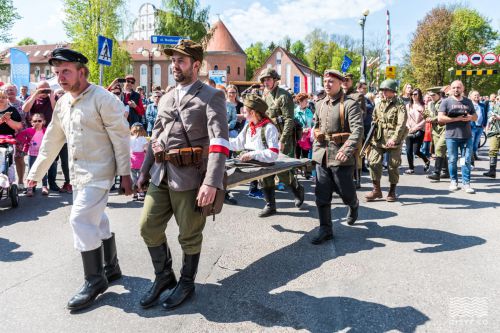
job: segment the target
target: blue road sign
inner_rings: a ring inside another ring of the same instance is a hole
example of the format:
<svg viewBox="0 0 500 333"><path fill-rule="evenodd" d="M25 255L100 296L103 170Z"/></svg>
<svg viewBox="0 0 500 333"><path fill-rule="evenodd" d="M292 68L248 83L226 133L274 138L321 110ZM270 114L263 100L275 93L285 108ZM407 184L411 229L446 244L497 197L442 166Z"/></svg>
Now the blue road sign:
<svg viewBox="0 0 500 333"><path fill-rule="evenodd" d="M341 70L343 73L347 72L348 69L352 63L352 59L351 59L345 55L344 56L343 61L341 66Z"/></svg>
<svg viewBox="0 0 500 333"><path fill-rule="evenodd" d="M156 35L152 35L151 38L151 43L156 44L160 44L175 45L182 39L186 39L185 37L177 36L168 36Z"/></svg>
<svg viewBox="0 0 500 333"><path fill-rule="evenodd" d="M107 66L111 66L112 58L112 48L113 44L112 40L100 35L98 37L98 55L97 60L98 64L106 65Z"/></svg>

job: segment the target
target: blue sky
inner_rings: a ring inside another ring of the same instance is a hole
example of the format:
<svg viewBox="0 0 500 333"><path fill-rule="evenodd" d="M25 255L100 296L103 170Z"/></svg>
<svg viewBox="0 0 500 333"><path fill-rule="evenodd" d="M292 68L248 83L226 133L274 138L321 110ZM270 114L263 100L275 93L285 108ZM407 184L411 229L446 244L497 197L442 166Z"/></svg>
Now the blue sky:
<svg viewBox="0 0 500 333"><path fill-rule="evenodd" d="M357 39L361 39L361 31L358 20L364 9L369 9L370 13L366 20L365 38L367 42L379 39L385 40L386 22L386 8L391 14L392 49L395 62L399 61L419 20L423 19L426 13L438 4L453 4L457 1L441 1L421 0L417 1L379 0L282 0L276 1L234 0L200 0L201 6L210 6L211 22L215 21L219 14L240 45L244 48L257 41L271 42L271 40L278 41L287 35L293 40L303 39L313 28L319 28L332 33L349 35ZM39 43L55 43L67 40L62 23L64 16L62 0L46 0L42 1L14 0L14 4L23 18L15 23L11 31L14 43L25 37L32 37ZM500 31L500 1L486 0L460 2L475 9L490 19L494 28ZM127 0L127 10L132 20L145 0ZM161 0L148 0L156 6L161 8Z"/></svg>

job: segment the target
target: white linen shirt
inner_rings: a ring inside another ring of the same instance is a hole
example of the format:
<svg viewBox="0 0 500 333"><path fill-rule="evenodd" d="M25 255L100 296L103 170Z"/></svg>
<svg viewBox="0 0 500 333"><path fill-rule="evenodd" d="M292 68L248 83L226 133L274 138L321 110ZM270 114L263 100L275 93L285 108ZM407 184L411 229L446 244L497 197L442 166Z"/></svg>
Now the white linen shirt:
<svg viewBox="0 0 500 333"><path fill-rule="evenodd" d="M101 87L91 84L85 91L75 98L68 92L58 100L55 107L52 120L48 127L42 142L38 156L28 175L28 179L40 181L46 173L66 141L68 145L69 166L71 182L76 188L82 188L86 186L92 186L107 189L111 187L115 175L124 176L130 174L130 135L127 121L123 116L123 105L114 95Z"/></svg>
<svg viewBox="0 0 500 333"><path fill-rule="evenodd" d="M268 148L266 150L262 140L261 132L262 128L260 127L256 129L256 133L252 136L251 131L247 122L243 129L236 138L230 138L230 151L237 151L248 150L254 160L268 163L276 161L279 155L279 134L277 129L273 124L269 123L265 125L265 136Z"/></svg>

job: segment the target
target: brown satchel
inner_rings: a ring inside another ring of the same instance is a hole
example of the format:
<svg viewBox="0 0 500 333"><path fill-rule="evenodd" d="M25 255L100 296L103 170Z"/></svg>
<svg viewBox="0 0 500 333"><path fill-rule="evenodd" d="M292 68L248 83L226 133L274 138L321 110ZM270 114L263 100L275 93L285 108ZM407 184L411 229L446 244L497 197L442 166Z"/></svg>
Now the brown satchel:
<svg viewBox="0 0 500 333"><path fill-rule="evenodd" d="M227 182L227 173L224 173L223 184L224 189L217 189L215 198L213 203L203 207L199 207L196 203L196 209L202 216L207 217L211 215L213 216L213 221L215 221L215 215L221 213L224 202L226 192ZM202 177L203 182L204 177ZM201 184L200 187L201 189ZM199 194L199 189L198 192Z"/></svg>

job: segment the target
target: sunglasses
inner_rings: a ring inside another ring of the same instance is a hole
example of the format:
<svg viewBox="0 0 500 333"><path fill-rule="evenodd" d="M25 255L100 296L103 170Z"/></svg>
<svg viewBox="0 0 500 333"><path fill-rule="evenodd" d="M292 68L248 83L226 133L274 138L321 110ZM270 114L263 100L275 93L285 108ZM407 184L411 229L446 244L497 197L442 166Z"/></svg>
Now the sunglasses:
<svg viewBox="0 0 500 333"><path fill-rule="evenodd" d="M121 95L121 92L113 92L113 94L117 95Z"/></svg>
<svg viewBox="0 0 500 333"><path fill-rule="evenodd" d="M44 121L40 120L34 120L30 122L34 123L41 123Z"/></svg>
<svg viewBox="0 0 500 333"><path fill-rule="evenodd" d="M128 79L127 81L126 79L126 82L131 84L135 84L135 82L137 81L133 80Z"/></svg>
<svg viewBox="0 0 500 333"><path fill-rule="evenodd" d="M415 96L418 96L418 93L414 93L411 95Z"/></svg>

